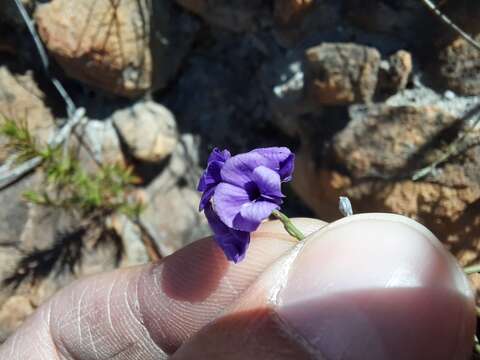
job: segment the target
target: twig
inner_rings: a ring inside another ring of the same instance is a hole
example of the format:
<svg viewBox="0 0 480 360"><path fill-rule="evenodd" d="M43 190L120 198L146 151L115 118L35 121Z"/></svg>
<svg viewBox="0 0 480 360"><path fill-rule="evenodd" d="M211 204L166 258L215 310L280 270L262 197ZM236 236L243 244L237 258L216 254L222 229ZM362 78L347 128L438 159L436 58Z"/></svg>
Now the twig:
<svg viewBox="0 0 480 360"><path fill-rule="evenodd" d="M471 124L470 129L467 129L460 135L451 143L449 145L446 151L437 159L427 166L415 171L411 178L413 181L417 181L427 176L435 171L438 166L448 161L452 157L461 153L462 149L459 148L459 144L463 141L471 131L475 129L480 122L480 116ZM464 121L476 115L480 112L480 107L478 104L475 108L468 112L466 116L464 116Z"/></svg>
<svg viewBox="0 0 480 360"><path fill-rule="evenodd" d="M448 26L467 41L469 43L478 50L480 51L480 45L477 41L464 31L458 26L449 18L430 0L420 0L436 15Z"/></svg>
<svg viewBox="0 0 480 360"><path fill-rule="evenodd" d="M53 76L50 72L50 65L48 57L45 49L38 35L33 22L24 6L20 0L14 0L22 18L24 21L33 39L42 63L44 70L47 74L50 80L61 96L66 104L67 108L67 113L69 117L72 117L75 112L76 108L71 98L63 86L58 79Z"/></svg>
<svg viewBox="0 0 480 360"><path fill-rule="evenodd" d="M480 264L475 264L477 265L474 265L466 267L463 269L466 274L468 275L480 272Z"/></svg>

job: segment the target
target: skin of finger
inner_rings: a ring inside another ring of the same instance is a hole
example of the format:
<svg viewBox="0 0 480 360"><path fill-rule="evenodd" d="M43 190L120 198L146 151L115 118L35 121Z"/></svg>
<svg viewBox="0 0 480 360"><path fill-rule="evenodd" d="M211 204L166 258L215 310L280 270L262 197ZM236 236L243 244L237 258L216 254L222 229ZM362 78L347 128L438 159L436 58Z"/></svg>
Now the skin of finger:
<svg viewBox="0 0 480 360"><path fill-rule="evenodd" d="M361 360L366 358L371 359L421 360L429 358L442 359L466 359L471 350L475 321L474 302L463 272L430 231L408 218L390 214L364 214L335 222L312 235L276 261L223 316L207 326L182 345L171 360L202 359L341 359Z"/></svg>
<svg viewBox="0 0 480 360"><path fill-rule="evenodd" d="M223 315L202 329L180 347L172 356L170 360L187 360L192 359L207 360L241 360L245 359L280 360L294 359L301 360L313 359L324 360L319 357L314 357L307 344L284 324L275 311L275 299L280 289L285 283L289 268L303 245L299 243L291 251L280 258L265 271L237 302L233 304Z"/></svg>
<svg viewBox="0 0 480 360"><path fill-rule="evenodd" d="M23 353L22 359L28 359L30 354L36 359L42 359L36 349L42 343L44 351L55 352L55 358L76 359L90 358L107 359L159 359L168 357L164 353L172 353L187 338L218 316L275 260L294 246L296 242L288 236L279 221L264 223L252 237L251 245L246 259L242 263L234 265L228 262L211 239L200 240L157 263L143 267L118 270L114 272L80 280L64 290L43 306L0 349L0 355ZM307 234L324 226L325 222L309 219L293 219L297 226ZM48 353L44 358L51 359L53 355ZM38 339L29 342L25 339Z"/></svg>

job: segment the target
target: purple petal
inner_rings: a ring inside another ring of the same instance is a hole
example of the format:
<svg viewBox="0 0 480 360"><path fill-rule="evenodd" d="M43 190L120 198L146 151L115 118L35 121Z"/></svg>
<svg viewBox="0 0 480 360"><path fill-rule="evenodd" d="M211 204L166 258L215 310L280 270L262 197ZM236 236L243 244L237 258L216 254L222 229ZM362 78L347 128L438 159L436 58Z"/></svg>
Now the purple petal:
<svg viewBox="0 0 480 360"><path fill-rule="evenodd" d="M207 168L203 173L197 188L198 191L205 191L209 187L215 185L221 181L221 177L220 173L222 168L225 163L217 161L213 161L208 164Z"/></svg>
<svg viewBox="0 0 480 360"><path fill-rule="evenodd" d="M290 181L291 179L294 167L294 155L288 148L284 147L271 147L267 148L261 148L252 150L252 152L260 154L266 158L274 162L275 166L270 168L279 172L280 177L282 181Z"/></svg>
<svg viewBox="0 0 480 360"><path fill-rule="evenodd" d="M242 207L240 213L235 217L234 222L234 228L244 231L251 232L256 230L262 221L269 217L271 215L272 211L279 208L279 205L269 201L264 201L260 200L262 201L258 201L246 204Z"/></svg>
<svg viewBox="0 0 480 360"><path fill-rule="evenodd" d="M273 170L264 166L258 166L252 173L252 179L257 186L259 190L261 195L272 199L276 198L280 198L284 197L281 191L281 182L279 174Z"/></svg>
<svg viewBox="0 0 480 360"><path fill-rule="evenodd" d="M207 205L209 204L210 200L214 194L215 190L215 186L209 187L211 188L206 189L202 195L199 206L199 211L200 211L204 210Z"/></svg>
<svg viewBox="0 0 480 360"><path fill-rule="evenodd" d="M231 184L222 182L216 187L213 199L216 212L224 224L230 227L233 227L233 220L240 212L241 207L245 204L250 202L249 195L245 189Z"/></svg>
<svg viewBox="0 0 480 360"><path fill-rule="evenodd" d="M211 228L214 233L214 238L219 246L220 246L229 260L236 263L244 259L250 240L250 233L232 229L228 227L222 222L209 204L205 209L205 214Z"/></svg>
<svg viewBox="0 0 480 360"><path fill-rule="evenodd" d="M294 166L295 156L292 152L289 157L280 163L280 168L279 173L280 177L283 182L287 182L291 180L294 169Z"/></svg>
<svg viewBox="0 0 480 360"><path fill-rule="evenodd" d="M246 184L252 181L251 178L251 174L254 169L259 166L265 166L274 169L276 165L275 161L267 158L256 152L250 152L248 153L240 154L232 157L225 162L225 164L221 170L221 176L223 181L242 187Z"/></svg>
<svg viewBox="0 0 480 360"><path fill-rule="evenodd" d="M221 151L217 148L214 148L211 153L208 159L208 163L215 161L224 162L231 157L231 155L229 151L225 149L226 150Z"/></svg>

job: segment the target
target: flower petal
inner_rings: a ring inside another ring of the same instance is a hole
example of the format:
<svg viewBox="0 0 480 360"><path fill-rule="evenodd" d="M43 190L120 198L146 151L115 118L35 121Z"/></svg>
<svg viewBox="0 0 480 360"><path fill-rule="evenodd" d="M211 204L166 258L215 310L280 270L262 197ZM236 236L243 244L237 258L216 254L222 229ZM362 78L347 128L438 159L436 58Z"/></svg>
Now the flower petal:
<svg viewBox="0 0 480 360"><path fill-rule="evenodd" d="M292 175L294 170L294 166L295 156L292 152L285 160L280 163L280 167L279 174L282 181L285 182L292 180Z"/></svg>
<svg viewBox="0 0 480 360"><path fill-rule="evenodd" d="M278 209L280 206L273 202L260 200L258 201L246 204L242 207L239 214L235 218L233 227L239 230L250 232L255 231L258 227L262 221L269 217L273 210Z"/></svg>
<svg viewBox="0 0 480 360"><path fill-rule="evenodd" d="M221 177L220 173L224 163L219 161L213 161L208 164L207 168L202 175L197 188L198 191L204 191L211 186L215 185L221 181Z"/></svg>
<svg viewBox="0 0 480 360"><path fill-rule="evenodd" d="M206 189L202 195L199 206L199 211L200 211L204 210L207 205L208 203L209 205L210 200L214 194L215 190L215 186L211 186L211 187Z"/></svg>
<svg viewBox="0 0 480 360"><path fill-rule="evenodd" d="M275 167L270 167L278 172L282 181L290 181L291 179L294 167L294 154L286 147L271 147L267 148L261 148L250 151L260 154L275 163Z"/></svg>
<svg viewBox="0 0 480 360"><path fill-rule="evenodd" d="M225 149L226 150L221 151L217 148L214 148L211 153L208 159L208 163L215 161L224 162L231 157L231 155L229 151Z"/></svg>
<svg viewBox="0 0 480 360"><path fill-rule="evenodd" d="M273 170L264 166L258 166L252 173L252 179L257 186L259 190L261 195L272 199L285 197L284 196L281 191L281 182L279 174Z"/></svg>
<svg viewBox="0 0 480 360"><path fill-rule="evenodd" d="M209 203L205 210L205 214L212 230L214 233L214 239L224 252L228 259L236 263L244 259L250 240L250 233L229 228L223 223L215 212Z"/></svg>
<svg viewBox="0 0 480 360"><path fill-rule="evenodd" d="M274 169L276 165L275 161L267 158L256 152L251 152L247 153L241 154L232 157L226 161L221 171L222 180L231 184L242 187L249 182L251 182L251 172L257 167L262 165Z"/></svg>
<svg viewBox="0 0 480 360"><path fill-rule="evenodd" d="M245 189L231 184L222 182L216 187L213 199L215 210L223 223L229 227L233 227L233 221L239 212L243 205L250 202L249 195Z"/></svg>

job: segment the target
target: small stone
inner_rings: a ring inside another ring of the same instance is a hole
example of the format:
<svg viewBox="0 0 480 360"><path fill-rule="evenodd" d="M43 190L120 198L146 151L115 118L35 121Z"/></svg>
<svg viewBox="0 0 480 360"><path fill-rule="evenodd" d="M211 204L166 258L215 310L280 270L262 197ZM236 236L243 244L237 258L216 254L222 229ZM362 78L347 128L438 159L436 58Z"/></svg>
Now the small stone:
<svg viewBox="0 0 480 360"><path fill-rule="evenodd" d="M446 92L445 90L444 96L446 99L451 100L455 99L456 97L455 93L453 91L449 90L447 90Z"/></svg>
<svg viewBox="0 0 480 360"><path fill-rule="evenodd" d="M392 95L406 88L409 79L413 69L412 58L411 54L404 50L400 50L389 57L388 61L383 61L379 69L379 77L377 89L377 93L381 93L385 95Z"/></svg>
<svg viewBox="0 0 480 360"><path fill-rule="evenodd" d="M175 147L178 141L178 135L175 120L173 115L168 109L161 105L150 101L137 103L130 108L115 112L112 117L114 123L122 140L124 141L132 155L139 160L149 162L158 162L163 160L171 154Z"/></svg>
<svg viewBox="0 0 480 360"><path fill-rule="evenodd" d="M354 44L336 43L326 43L306 50L307 84L310 99L320 105L346 105L356 103L370 102L374 94L377 83L377 75L380 63L380 54L376 49L369 47Z"/></svg>

